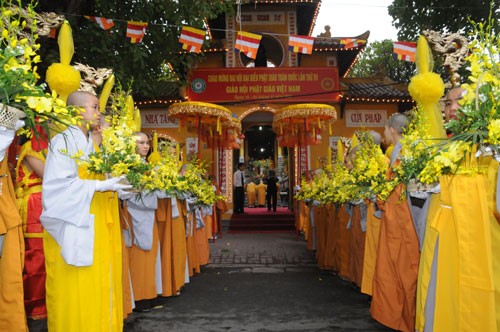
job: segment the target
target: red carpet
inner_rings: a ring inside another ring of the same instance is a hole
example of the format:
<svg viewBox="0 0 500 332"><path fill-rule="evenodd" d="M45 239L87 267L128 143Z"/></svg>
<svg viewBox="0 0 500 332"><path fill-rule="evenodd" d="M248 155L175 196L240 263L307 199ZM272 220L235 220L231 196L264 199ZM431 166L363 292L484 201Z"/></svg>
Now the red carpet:
<svg viewBox="0 0 500 332"><path fill-rule="evenodd" d="M285 207L278 207L276 212L266 210L268 209L264 207L258 208L252 208L244 207L245 214L233 214L230 220L229 232L256 232L295 231L295 221L294 213Z"/></svg>

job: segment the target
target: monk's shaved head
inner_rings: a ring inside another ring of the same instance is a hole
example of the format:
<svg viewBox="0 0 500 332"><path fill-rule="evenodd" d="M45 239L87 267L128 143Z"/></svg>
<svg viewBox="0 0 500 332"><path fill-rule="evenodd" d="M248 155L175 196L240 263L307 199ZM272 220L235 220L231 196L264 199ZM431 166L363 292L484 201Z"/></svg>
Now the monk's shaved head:
<svg viewBox="0 0 500 332"><path fill-rule="evenodd" d="M70 106L81 106L87 102L90 98L97 98L96 96L88 92L84 91L75 91L70 94L67 99L67 105Z"/></svg>

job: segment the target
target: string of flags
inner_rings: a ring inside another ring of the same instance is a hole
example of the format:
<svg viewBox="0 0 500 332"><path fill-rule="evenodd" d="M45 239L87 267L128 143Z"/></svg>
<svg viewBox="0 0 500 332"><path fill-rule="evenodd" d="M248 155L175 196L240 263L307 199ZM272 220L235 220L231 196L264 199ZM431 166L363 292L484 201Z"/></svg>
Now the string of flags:
<svg viewBox="0 0 500 332"><path fill-rule="evenodd" d="M179 41L181 48L189 52L200 53L206 36L205 30L183 25ZM235 52L241 52L250 58L255 59L257 54L262 37L260 34L241 31L237 31L235 45ZM291 52L306 54L312 54L314 42L315 38L309 36L289 34L288 47ZM395 59L413 62L415 61L416 46L416 42L409 42L402 41L393 43L393 55ZM143 22L127 21L127 28L126 37L130 38L130 43L141 43L145 35L149 23ZM340 38L339 47L347 49L359 47L366 45L367 41L363 39L349 38ZM113 19L93 16L84 16L99 25L104 30L110 30L114 25Z"/></svg>

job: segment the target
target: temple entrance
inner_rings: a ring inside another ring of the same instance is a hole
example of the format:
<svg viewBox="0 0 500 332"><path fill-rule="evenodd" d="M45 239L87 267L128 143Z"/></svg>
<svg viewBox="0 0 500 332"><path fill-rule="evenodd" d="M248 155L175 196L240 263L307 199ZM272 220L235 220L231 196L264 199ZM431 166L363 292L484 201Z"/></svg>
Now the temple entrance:
<svg viewBox="0 0 500 332"><path fill-rule="evenodd" d="M233 157L234 164L232 169L237 170L239 162L243 162L245 166L245 181L246 187L245 196L244 215L232 216L230 230L285 230L294 231L293 214L290 201L289 155L288 149L279 147L272 127L273 113L269 111L256 111L245 117L242 121L242 131L244 135L240 150L235 150ZM272 171L278 179L277 206L276 212L268 211L266 199L267 187L267 178Z"/></svg>

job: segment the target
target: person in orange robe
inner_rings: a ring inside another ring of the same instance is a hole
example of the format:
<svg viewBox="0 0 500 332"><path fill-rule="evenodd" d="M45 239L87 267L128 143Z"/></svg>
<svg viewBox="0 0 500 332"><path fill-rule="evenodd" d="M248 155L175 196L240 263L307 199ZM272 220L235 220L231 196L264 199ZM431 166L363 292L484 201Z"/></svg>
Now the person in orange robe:
<svg viewBox="0 0 500 332"><path fill-rule="evenodd" d="M25 247L25 261L23 274L24 290L25 294L24 298L27 317L36 320L47 318L47 311L45 301L45 283L46 279L45 264L45 259L43 247L43 227L40 221L40 217L42 210L42 181L45 164L45 157L48 145L47 137L43 133L42 129L38 128L42 136L25 141L20 150L16 170L17 174L16 179L16 194L18 201L18 206L23 223L23 227Z"/></svg>
<svg viewBox="0 0 500 332"><path fill-rule="evenodd" d="M247 184L246 188L247 200L247 206L250 207L255 207L256 199L256 184L252 181L251 181Z"/></svg>
<svg viewBox="0 0 500 332"><path fill-rule="evenodd" d="M326 243L325 248L326 248L324 260L323 265L324 269L331 270L336 270L339 268L335 264L334 254L335 244L335 238L336 216L336 206L330 203L326 205L326 212L325 217L327 222L326 229Z"/></svg>
<svg viewBox="0 0 500 332"><path fill-rule="evenodd" d="M373 318L383 324L391 328L402 331L415 331L416 292L419 258L420 258L419 243L408 202L400 199L404 189L403 185L399 185L390 195L382 208L383 212L381 222L379 244L373 282L373 293L370 311ZM401 145L402 132L407 122L406 116L402 114L395 114L387 122L385 132L386 140L395 145L391 155L390 165L397 163Z"/></svg>
<svg viewBox="0 0 500 332"><path fill-rule="evenodd" d="M172 217L172 265L174 278L173 279L173 283L176 294L180 294L181 289L189 278L189 274L187 270L187 246L186 223L186 206L185 200L177 199L177 206L179 210L179 216L176 218Z"/></svg>
<svg viewBox="0 0 500 332"><path fill-rule="evenodd" d="M193 213L189 210L186 205L186 212L185 216L186 224L186 245L188 261L188 274L190 278L197 274L201 272L199 259L196 245L194 236L196 231L196 221ZM189 204L187 199L183 204Z"/></svg>
<svg viewBox="0 0 500 332"><path fill-rule="evenodd" d="M338 219L338 254L337 256L339 269L338 273L340 277L349 279L349 264L350 260L349 256L350 236L350 231L347 227L349 220L350 216L347 210L346 204L344 204L339 208Z"/></svg>
<svg viewBox="0 0 500 332"><path fill-rule="evenodd" d="M125 204L127 205L127 216L131 223L131 234L132 244L128 251L129 259L129 264L133 296L137 311L148 311L156 305L153 301L162 290L157 289L157 279L160 273L157 269L157 264L159 249L159 243L157 226L155 220L155 216L158 204L158 192L153 192L149 193L143 192L139 194L133 193L120 193L120 198L126 198ZM145 133L139 132L136 135L137 152L145 162L150 148L149 138Z"/></svg>
<svg viewBox="0 0 500 332"><path fill-rule="evenodd" d="M207 265L209 261L210 254L210 250L208 240L211 237L207 234L211 234L211 227L210 227L212 220L212 215L209 214L213 208L212 206L202 208L198 210L201 212L194 211L195 224L194 241L197 249L198 261L201 266ZM201 217L201 220L205 226L199 227L198 228L200 220L196 220L196 219Z"/></svg>
<svg viewBox="0 0 500 332"><path fill-rule="evenodd" d="M366 206L364 202L357 205L352 205L352 212L350 228L349 258L349 279L359 287L361 287L362 276L363 272L363 267L365 243L365 232L362 225L365 221L362 220L362 215L366 216ZM361 209L365 209L363 215Z"/></svg>
<svg viewBox="0 0 500 332"><path fill-rule="evenodd" d="M225 199L222 198L217 200L214 207L215 216L214 219L212 232L214 241L218 237L222 238L222 216L228 209ZM215 180L215 177L212 176L212 181L216 195L222 197L222 193L220 189Z"/></svg>
<svg viewBox="0 0 500 332"><path fill-rule="evenodd" d="M14 130L5 127L0 125L0 241L0 331L5 331L14 332L21 331L25 332L28 331L27 323L23 299L24 297L22 276L24 260L24 246L22 226L22 221L16 206L15 193L9 170L6 156L7 150L12 142L15 135Z"/></svg>

